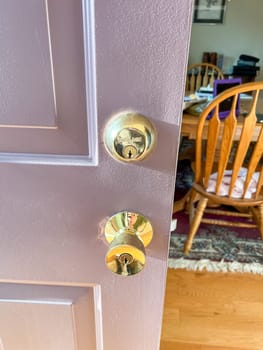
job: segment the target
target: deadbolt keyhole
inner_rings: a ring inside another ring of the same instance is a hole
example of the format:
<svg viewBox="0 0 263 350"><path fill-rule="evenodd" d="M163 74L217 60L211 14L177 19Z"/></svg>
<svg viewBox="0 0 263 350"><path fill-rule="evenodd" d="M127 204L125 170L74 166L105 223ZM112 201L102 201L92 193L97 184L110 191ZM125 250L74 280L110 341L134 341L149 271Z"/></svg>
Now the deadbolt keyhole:
<svg viewBox="0 0 263 350"><path fill-rule="evenodd" d="M136 157L138 153L137 147L134 145L126 145L122 147L124 148L123 149L122 153L124 158L127 159L132 159Z"/></svg>

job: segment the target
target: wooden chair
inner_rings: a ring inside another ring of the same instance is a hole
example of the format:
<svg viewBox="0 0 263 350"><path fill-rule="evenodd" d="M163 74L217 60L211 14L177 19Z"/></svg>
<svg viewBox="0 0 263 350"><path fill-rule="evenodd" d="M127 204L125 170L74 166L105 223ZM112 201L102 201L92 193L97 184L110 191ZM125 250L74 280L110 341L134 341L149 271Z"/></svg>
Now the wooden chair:
<svg viewBox="0 0 263 350"><path fill-rule="evenodd" d="M186 81L186 89L185 87L186 92L194 93L194 92L199 90L201 86L202 87L207 87L209 84L212 88L213 87L213 83L215 79L224 79L224 75L221 69L215 65L210 63L198 63L192 65L188 67Z"/></svg>
<svg viewBox="0 0 263 350"><path fill-rule="evenodd" d="M192 65L188 67L187 74L185 91L187 94L196 92L202 87L206 87L209 85L213 88L213 83L215 79L224 79L224 75L220 68L215 65L208 63L198 63ZM180 144L180 148L186 148L182 153L180 150L179 156L179 160L187 159L192 158L194 153L194 149L193 142L188 140L186 138L182 138ZM188 147L185 146L188 144Z"/></svg>
<svg viewBox="0 0 263 350"><path fill-rule="evenodd" d="M201 114L197 128L195 166L195 178L187 200L190 220L190 228L184 250L187 254L191 248L193 240L201 222L225 226L258 227L263 239L263 196L261 192L263 181L263 124L257 123L256 108L260 93L263 89L263 82L245 83L229 89L217 96L206 108ZM251 93L253 97L245 117L239 116L243 121L242 132L237 135L235 127L237 122L236 106L239 93ZM219 119L219 107L222 102L227 100L232 109L224 119ZM208 203L219 206L225 206L229 210L209 209ZM222 220L211 218L211 214L215 217L222 215L230 219ZM229 183L225 188L225 193L222 194L223 184L228 179ZM258 142L251 142L252 134ZM211 179L211 175L217 173L214 180ZM232 211L231 206L241 210ZM239 222L235 221L239 217L244 217ZM210 213L210 217L206 218L206 213ZM225 175L227 169L230 176ZM251 186L251 181L254 181L254 186ZM239 189L240 193L236 193L239 185ZM244 172L242 177L240 171Z"/></svg>

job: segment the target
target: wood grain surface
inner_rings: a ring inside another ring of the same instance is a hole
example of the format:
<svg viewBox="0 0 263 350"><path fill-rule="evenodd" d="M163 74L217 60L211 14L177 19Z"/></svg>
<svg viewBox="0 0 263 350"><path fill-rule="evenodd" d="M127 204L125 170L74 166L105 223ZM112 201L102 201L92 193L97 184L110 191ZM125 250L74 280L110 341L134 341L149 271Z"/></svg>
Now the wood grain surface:
<svg viewBox="0 0 263 350"><path fill-rule="evenodd" d="M161 346L160 350L169 350L173 349L180 350L262 350L263 346L263 276L247 274L225 273L198 272L182 270L168 269L166 296L163 323Z"/></svg>

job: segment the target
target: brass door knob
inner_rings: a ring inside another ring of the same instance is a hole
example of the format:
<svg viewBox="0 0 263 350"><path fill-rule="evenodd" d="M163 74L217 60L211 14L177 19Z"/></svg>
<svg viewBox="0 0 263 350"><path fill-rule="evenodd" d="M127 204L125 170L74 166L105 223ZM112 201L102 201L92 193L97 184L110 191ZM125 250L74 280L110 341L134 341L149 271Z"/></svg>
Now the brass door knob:
<svg viewBox="0 0 263 350"><path fill-rule="evenodd" d="M142 215L137 213L127 211L123 211L112 216L107 222L105 226L105 236L107 241L110 245L109 249L106 255L105 261L107 266L112 272L125 276L133 275L139 272L144 268L146 260L145 251L145 247L151 242L153 235L152 225L148 219Z"/></svg>
<svg viewBox="0 0 263 350"><path fill-rule="evenodd" d="M123 111L114 115L108 122L105 128L104 135L104 141L106 149L113 158L125 162L129 162L141 160L149 155L155 147L157 138L156 131L152 123L143 115L137 112L131 111Z"/></svg>

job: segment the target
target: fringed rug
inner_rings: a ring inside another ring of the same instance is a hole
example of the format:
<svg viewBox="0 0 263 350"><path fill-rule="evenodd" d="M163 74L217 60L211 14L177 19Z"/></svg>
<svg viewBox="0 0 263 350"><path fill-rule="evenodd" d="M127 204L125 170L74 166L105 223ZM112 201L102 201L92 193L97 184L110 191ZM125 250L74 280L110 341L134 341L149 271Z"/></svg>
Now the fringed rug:
<svg viewBox="0 0 263 350"><path fill-rule="evenodd" d="M169 262L169 268L181 268L189 270L195 270L199 271L203 270L217 272L234 272L259 274L263 275L263 242L260 238L256 239L247 239L238 236L238 233L232 231L231 229L212 225L210 229L202 230L198 233L194 239L192 247L189 254L185 255L183 252L184 243L188 235L179 233L172 233L170 241Z"/></svg>

